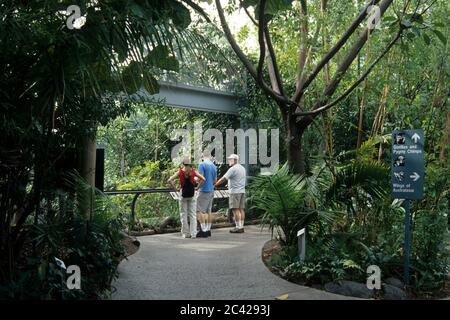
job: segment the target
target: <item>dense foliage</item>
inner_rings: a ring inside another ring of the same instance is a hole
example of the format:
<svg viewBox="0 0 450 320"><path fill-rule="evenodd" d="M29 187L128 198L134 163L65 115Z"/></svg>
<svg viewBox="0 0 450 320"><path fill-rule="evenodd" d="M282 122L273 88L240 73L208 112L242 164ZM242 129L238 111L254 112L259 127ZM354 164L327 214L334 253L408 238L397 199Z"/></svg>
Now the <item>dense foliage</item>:
<svg viewBox="0 0 450 320"><path fill-rule="evenodd" d="M118 228L109 229L110 221L97 224L93 215L93 200L83 204L83 223L89 228L86 234L76 226L82 222L78 217L65 221L71 211L66 212L60 207L54 208L62 199L75 197L87 190L76 191L66 186L63 177L74 170L80 171L86 140L94 137L97 125L105 125L116 117L130 114L131 94L144 87L150 94L159 91L155 77L159 69L178 70L178 63L175 56L188 42L183 35L188 34L187 27L191 22L189 9L176 0L130 1L9 1L0 3L0 69L0 235L0 285L10 287L9 295L21 297L24 291L35 292L38 297L56 298L56 291L43 282L48 276L43 276L42 283L30 283L38 278L32 276L38 267L43 275L57 276L50 254L70 255L70 250L78 250L81 267L91 270L100 264L102 273L91 279L104 289L110 284L102 277L112 278L114 262L111 257L117 256L119 241L114 235ZM36 251L30 255L26 245L34 236L34 230L41 230L48 227L46 236L56 233L56 239L47 239L53 247L60 247L63 252L48 251ZM68 27L66 10L69 5L79 5L85 24L73 29ZM86 297L94 297L102 292L92 285L93 292L83 291ZM84 241L63 243L71 238L86 237ZM29 266L23 255L35 261ZM68 224L54 226L51 222Z"/></svg>
<svg viewBox="0 0 450 320"><path fill-rule="evenodd" d="M77 174L68 174L65 180L67 185L73 189L75 196L64 192L58 192L46 199L44 208L36 223L28 227L28 237L24 246L24 252L19 261L18 274L14 281L0 287L0 299L89 299L108 298L111 293L110 283L116 276L117 263L124 257L125 251L121 243L125 220L114 203L99 191L86 184ZM72 264L80 267L81 290L71 290L67 287L66 282L70 274L65 271ZM91 201L92 219L86 220L83 210L85 203ZM64 262L65 268L60 266L57 259Z"/></svg>
<svg viewBox="0 0 450 320"><path fill-rule="evenodd" d="M297 173L305 173L311 163L311 155L306 145L326 141L325 149L332 158L333 151L333 118L345 119L347 110L342 110L343 106L352 104L354 97L359 108L358 120L354 124L357 129L356 144L358 148L367 136L364 127L365 109L370 101L369 82L382 63L400 51L404 61L409 60L416 53L408 48L418 40L427 46L436 44L446 46L446 7L444 1L399 1L385 0L368 2L360 0L330 2L326 0L316 1L251 0L245 1L230 1L225 8L216 0L215 4L223 32L234 52L258 87L278 108L283 122L288 164ZM378 72L377 83L383 87L377 91L382 92L378 115L373 129L376 133L384 123L386 96L391 86L389 77L379 77L383 72ZM225 12L237 12L239 9L245 12L248 23L237 37L231 33ZM389 70L387 74L402 84L402 74ZM375 27L371 25L374 5L378 10L378 20ZM310 133L320 123L322 137ZM436 93L441 102L445 92ZM248 42L253 42L253 50L248 50ZM400 68L409 69L413 66L406 66L397 64ZM416 96L414 89L410 96Z"/></svg>
<svg viewBox="0 0 450 320"><path fill-rule="evenodd" d="M273 187L266 189L258 195L260 199L253 201L265 209L272 225L283 230L282 237L287 244L282 251L274 255L271 264L281 269L285 277L296 282L310 284L324 284L331 281L350 280L365 282L367 266L377 265L381 268L383 280L391 276L402 278L403 271L404 211L401 200L390 198L389 171L387 166L381 162L366 159L362 156L358 159L331 167L325 164L314 168L311 175L300 178L283 170L272 177L262 177L257 179L273 180L284 193L291 186L285 181L295 181L297 185L303 185L298 199L304 199L307 194L315 201L307 208L321 208L327 214L323 217L318 216L307 224L307 242L306 257L304 261L298 261L295 239L288 242L289 235L305 225L297 226L303 220L296 218L305 210L300 207L288 214L277 208L288 205L284 198L276 197ZM426 184L425 199L413 204L412 210L413 214L411 232L411 272L412 286L416 293L423 294L436 292L444 286L449 272L447 223L449 210L448 191L443 186L448 182L449 176L446 170L431 164L426 169L428 180ZM254 187L260 188L260 182L256 181ZM283 187L278 184L284 180Z"/></svg>
<svg viewBox="0 0 450 320"><path fill-rule="evenodd" d="M425 198L412 204L411 278L414 290L421 294L438 291L448 279L447 227L450 201L448 159L450 116L448 105L448 4L441 0L376 1L392 4L381 21L381 29L373 31L362 46L352 53L353 44L359 36L355 31L322 67L296 104L288 106L289 112L260 84L277 82L267 62L277 63L286 96L294 94L305 78L340 39L367 1L363 0L315 1L254 0L230 1L224 11L231 14L244 7L253 20L236 32L236 38L252 65L264 64L256 78L241 71L217 22L208 23L186 7L191 1L174 0L32 1L7 0L0 3L0 205L0 298L65 299L95 299L108 297L118 263L125 253L120 243L133 196L106 197L79 176L86 153L86 141L94 139L106 149L105 190L121 190L166 187L165 179L177 169L170 160L171 149L177 142L170 139L173 129L192 128L195 121L203 121L203 128L227 129L242 126L258 129L280 128L280 162L289 162L272 175L255 177L249 189L249 216L257 214L276 232L284 248L272 257L271 265L277 267L286 278L302 283L313 284L345 279L365 281L367 265L376 264L382 269L383 277L402 275L404 211L401 199L390 199L389 168L391 164L390 133L395 128L423 128L425 135L426 167ZM239 117L168 108L162 101L150 101L143 90L151 94L158 92L160 80L178 80L191 84L231 90L239 96ZM166 194L141 195L136 207L138 221L157 226L163 217L177 215L177 204ZM82 267L82 290L67 290L64 280L67 276L54 258ZM265 16L272 48L260 57L258 25L263 25L257 14L262 2L266 4ZM75 4L81 8L84 24L74 30L67 27L67 6ZM304 226L307 231L307 254L304 262L297 259L296 232ZM318 108L338 97L343 97L330 108L311 117L296 117L295 112ZM371 72L346 96L346 90L370 68ZM340 68L349 51L352 61L341 74ZM380 53L397 34L393 45L377 60ZM250 175L257 174L259 166L250 166ZM340 85L328 90L335 78ZM256 49L246 45L252 41L257 44ZM228 167L221 165L220 176Z"/></svg>

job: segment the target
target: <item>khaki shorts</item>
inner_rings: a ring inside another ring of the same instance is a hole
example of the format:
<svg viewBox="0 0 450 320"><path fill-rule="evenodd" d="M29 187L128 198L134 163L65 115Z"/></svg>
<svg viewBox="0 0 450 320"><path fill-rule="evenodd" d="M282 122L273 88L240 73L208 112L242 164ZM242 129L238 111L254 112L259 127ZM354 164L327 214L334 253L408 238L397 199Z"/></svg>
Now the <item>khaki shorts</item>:
<svg viewBox="0 0 450 320"><path fill-rule="evenodd" d="M197 211L201 213L211 213L214 196L214 192L199 192L199 194L197 198Z"/></svg>
<svg viewBox="0 0 450 320"><path fill-rule="evenodd" d="M243 193L230 193L229 196L229 208L232 209L240 209L245 207L245 194Z"/></svg>

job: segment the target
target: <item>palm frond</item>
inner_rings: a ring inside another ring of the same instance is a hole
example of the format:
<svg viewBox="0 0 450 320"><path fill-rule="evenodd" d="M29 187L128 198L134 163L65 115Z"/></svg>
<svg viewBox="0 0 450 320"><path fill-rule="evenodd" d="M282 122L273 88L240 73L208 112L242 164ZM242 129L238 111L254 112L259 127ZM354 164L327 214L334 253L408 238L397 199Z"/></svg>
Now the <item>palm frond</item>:
<svg viewBox="0 0 450 320"><path fill-rule="evenodd" d="M381 199L388 193L389 170L386 165L376 161L365 162L353 161L348 164L336 167L335 181L330 186L327 193L327 198L334 199L339 198L339 190L346 190L349 192L356 188L360 188L375 199Z"/></svg>
<svg viewBox="0 0 450 320"><path fill-rule="evenodd" d="M86 218L86 212L89 212L89 218L99 221L108 221L119 214L119 208L111 199L98 189L87 183L76 170L65 174L64 180L67 186L73 191L74 197L73 201L76 215Z"/></svg>
<svg viewBox="0 0 450 320"><path fill-rule="evenodd" d="M318 219L331 219L332 213L319 210L320 206L319 188L315 184L315 178L310 178L293 174L289 170L287 163L280 167L271 175L261 175L254 178L250 186L250 190L252 195L252 202L255 207L263 212L262 222L269 225L272 230L277 226L281 228L284 234L286 243L290 245L295 243L297 231L312 223Z"/></svg>

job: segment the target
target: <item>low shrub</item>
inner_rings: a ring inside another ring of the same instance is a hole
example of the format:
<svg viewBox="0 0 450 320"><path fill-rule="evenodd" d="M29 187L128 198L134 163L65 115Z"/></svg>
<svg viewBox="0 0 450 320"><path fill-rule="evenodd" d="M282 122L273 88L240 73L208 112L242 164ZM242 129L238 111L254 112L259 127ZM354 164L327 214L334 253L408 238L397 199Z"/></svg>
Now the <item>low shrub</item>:
<svg viewBox="0 0 450 320"><path fill-rule="evenodd" d="M117 265L126 253L122 243L122 232L126 222L109 198L76 179L77 183L75 196L64 192L47 196L47 204L40 213L40 218L28 228L25 246L19 265L11 280L0 286L0 299L101 299L109 297L111 293L111 282L116 275ZM81 289L68 289L66 281L69 274L58 264L57 259L63 261L66 267L73 265L80 267L81 279ZM93 205L90 209L91 217L87 219L84 211L86 202L86 194L93 200Z"/></svg>
<svg viewBox="0 0 450 320"><path fill-rule="evenodd" d="M380 267L383 279L390 277L403 278L403 256L405 211L403 207L403 200L391 199L389 191L388 168L383 164L363 159L332 167L325 165L320 165L313 169L309 176L300 178L291 174L285 169L277 172L271 177L258 177L253 187L257 187L260 193L255 195L253 201L264 211L266 219L274 230L279 228L290 235L304 226L302 213L319 209L323 212L328 212L331 219L323 219L319 216L307 225L306 257L304 261L298 261L298 257L289 258L283 251L271 259L271 263L281 270L281 274L291 281L308 284L323 284L330 281L347 280L365 282L367 278L366 271L368 266L373 265ZM447 185L448 173L445 169L430 163L426 169L425 195L423 200L412 202L410 265L411 290L419 296L435 294L445 286L449 272L448 232L447 227L449 203ZM289 242L284 242L289 248L296 245L295 238L291 236Z"/></svg>

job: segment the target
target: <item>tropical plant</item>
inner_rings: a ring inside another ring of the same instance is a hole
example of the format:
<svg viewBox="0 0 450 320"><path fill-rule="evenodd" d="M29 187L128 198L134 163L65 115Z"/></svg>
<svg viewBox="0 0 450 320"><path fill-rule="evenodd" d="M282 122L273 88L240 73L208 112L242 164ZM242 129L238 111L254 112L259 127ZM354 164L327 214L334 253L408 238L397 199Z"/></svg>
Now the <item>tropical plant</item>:
<svg viewBox="0 0 450 320"><path fill-rule="evenodd" d="M442 288L447 280L450 269L450 265L448 257L448 247L450 243L448 235L449 203L448 199L449 191L448 187L449 173L445 168L441 168L434 163L427 165L426 174L428 178L426 182L426 198L417 204L413 205L412 212L414 212L412 221L411 250L412 284L416 291L429 292L433 292Z"/></svg>
<svg viewBox="0 0 450 320"><path fill-rule="evenodd" d="M111 283L115 276L118 263L125 255L125 251L121 241L123 237L124 220L115 204L98 190L89 185L76 173L68 173L64 179L67 187L73 192L59 191L52 196L47 195L46 206L42 208L39 219L29 228L24 246L28 257L22 257L21 272L13 279L0 287L0 297L11 299L97 299L107 297L111 292ZM75 265L80 268L81 276L81 289L69 290L66 285L67 273L58 263L56 259L63 261L66 266ZM86 221L85 212L86 207L91 213L91 218Z"/></svg>
<svg viewBox="0 0 450 320"><path fill-rule="evenodd" d="M364 281L365 269L370 265L376 265L380 267L383 279L393 276L401 279L403 272L404 218L405 212L402 206L403 200L391 200L388 190L387 168L382 164L360 156L359 160L351 160L346 164L335 165L331 168L325 165L313 168L314 174L308 178L321 185L325 196L324 207L334 212L334 219L325 221L309 229L305 260L291 259L291 264L286 267L286 261L274 260L286 278L296 282L312 284L340 280ZM449 266L448 259L448 233L447 229L448 209L447 191L444 186L449 174L431 163L426 172L441 172L432 176L426 184L426 198L414 204L412 211L410 269L412 288L416 293L421 295L434 293L445 285L448 275Z"/></svg>
<svg viewBox="0 0 450 320"><path fill-rule="evenodd" d="M306 253L306 257L304 261L295 261L285 268L284 272L287 278L294 281L310 284L323 284L331 281L344 280L360 280L364 278L364 272L363 265L358 260L354 245L355 243L356 235L342 234L337 234L321 238L309 244Z"/></svg>
<svg viewBox="0 0 450 320"><path fill-rule="evenodd" d="M86 178L92 170L86 170L87 148L93 145L92 140L99 124L104 125L118 116L130 114L133 99L129 96L144 87L150 94L159 91L155 76L163 69L175 71L179 68L176 56L183 48L192 43L184 37L190 32L187 28L191 21L189 9L177 0L161 1L157 0L141 1L116 0L112 1L28 1L8 0L0 4L0 45L2 49L0 53L0 134L1 138L0 149L0 283L12 281L18 272L18 260L22 255L22 249L30 222L44 218L47 213L41 207L43 203L50 202L63 186L62 175L75 168ZM79 5L85 23L71 30L67 25L67 9L71 5Z"/></svg>
<svg viewBox="0 0 450 320"><path fill-rule="evenodd" d="M313 189L308 187L308 180L304 177L291 173L287 164L285 164L269 175L261 175L254 178L250 186L251 200L254 206L263 213L262 220L262 224L269 224L272 233L276 227L280 228L282 233L281 238L284 244L289 245L295 245L298 230L302 229L320 219L331 220L332 216L331 212L322 211L322 205Z"/></svg>

